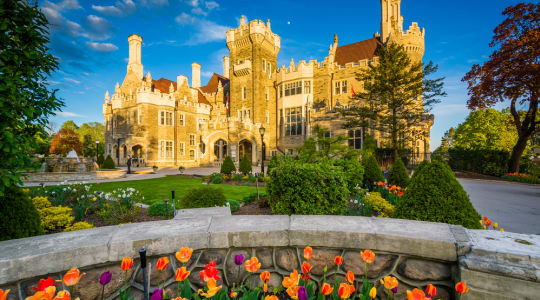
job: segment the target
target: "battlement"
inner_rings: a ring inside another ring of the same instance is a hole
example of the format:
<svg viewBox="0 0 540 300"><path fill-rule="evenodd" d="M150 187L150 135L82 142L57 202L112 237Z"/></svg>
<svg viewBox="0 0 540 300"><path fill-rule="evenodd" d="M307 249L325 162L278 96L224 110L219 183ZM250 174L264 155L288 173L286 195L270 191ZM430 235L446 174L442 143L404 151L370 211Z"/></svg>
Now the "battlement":
<svg viewBox="0 0 540 300"><path fill-rule="evenodd" d="M246 24L243 16L242 15L241 20L239 27L230 29L226 31L226 41L227 45L236 46L242 46L242 41L248 37L252 37L254 35L260 35L264 37L264 40L267 40L270 44L278 49L280 48L280 37L276 34L271 31L270 21L269 20L265 23L261 20L255 19ZM241 44L235 43L237 42Z"/></svg>
<svg viewBox="0 0 540 300"><path fill-rule="evenodd" d="M301 60L296 66L291 58L291 62L288 68L283 65L277 70L277 82L278 84L285 81L294 80L300 78L312 78L314 73L313 70L318 64L316 60L311 60L307 63L305 60Z"/></svg>

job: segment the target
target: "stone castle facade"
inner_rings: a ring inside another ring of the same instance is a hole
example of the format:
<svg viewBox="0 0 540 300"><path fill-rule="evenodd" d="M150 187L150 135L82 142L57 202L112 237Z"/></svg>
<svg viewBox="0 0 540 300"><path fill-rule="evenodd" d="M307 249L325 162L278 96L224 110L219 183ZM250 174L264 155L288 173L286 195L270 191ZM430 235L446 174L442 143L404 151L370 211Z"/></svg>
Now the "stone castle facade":
<svg viewBox="0 0 540 300"><path fill-rule="evenodd" d="M129 36L129 59L126 75L121 85L117 82L114 94L106 93L103 110L106 132L106 152L120 165L124 165L128 155L137 156L144 166L182 166L187 167L213 165L219 165L225 156L231 156L235 162L247 154L255 165L260 162L263 155L260 128L264 127L265 160L271 156L287 153L294 154L296 148L311 136L312 129L316 124L329 129L329 135L349 135L349 145L358 149L362 146L361 129L343 129L344 120L335 108L347 106L354 92L362 91L362 83L357 81L355 74L377 60L376 51L383 43L392 42L401 43L415 61L423 58L425 30L413 22L407 31L403 31L403 18L400 13L401 0L381 0L381 34L377 33L370 39L346 45L339 45L337 35L330 46L328 56L322 61L301 61L296 65L292 59L289 66L277 67L277 56L280 49L280 37L271 31L270 21L253 20L248 22L242 17L239 27L227 30L226 42L230 55L223 58L223 75L214 74L205 86L201 86L200 75L201 66L197 62L192 63L191 86L186 76L178 75L175 82L164 78L153 80L150 73L144 76L141 55L142 37L135 34ZM426 115L425 121L418 125L418 131L422 134L409 138L408 147L417 153L429 153L429 134L433 121L432 115ZM378 146L383 147L390 137L375 131L370 133L375 137Z"/></svg>

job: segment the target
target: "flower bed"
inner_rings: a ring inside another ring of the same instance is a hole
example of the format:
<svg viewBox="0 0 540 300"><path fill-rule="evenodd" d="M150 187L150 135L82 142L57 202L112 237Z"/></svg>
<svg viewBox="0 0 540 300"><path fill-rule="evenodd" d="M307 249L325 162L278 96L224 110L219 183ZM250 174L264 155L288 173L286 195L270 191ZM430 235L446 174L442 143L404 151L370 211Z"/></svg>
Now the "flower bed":
<svg viewBox="0 0 540 300"><path fill-rule="evenodd" d="M523 173L519 173L515 172L516 173L507 173L500 178L502 178L506 180L511 181L521 182L535 184L540 184L540 182L539 178L530 174Z"/></svg>

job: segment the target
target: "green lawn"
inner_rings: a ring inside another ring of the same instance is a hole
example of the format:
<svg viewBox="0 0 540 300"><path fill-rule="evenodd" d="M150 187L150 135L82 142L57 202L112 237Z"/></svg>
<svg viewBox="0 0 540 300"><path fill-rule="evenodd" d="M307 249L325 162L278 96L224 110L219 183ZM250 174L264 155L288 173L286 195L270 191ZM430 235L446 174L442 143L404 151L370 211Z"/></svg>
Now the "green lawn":
<svg viewBox="0 0 540 300"><path fill-rule="evenodd" d="M100 190L104 192L109 192L115 189L132 187L140 191L144 195L144 204L149 204L166 199L171 199L171 190L175 190L175 196L177 201L186 194L190 189L203 186L201 178L193 178L178 176L169 176L165 177L145 180L109 182L96 184L91 184L92 190ZM256 192L256 187L227 185L223 184L210 185L216 188L221 188L223 191L227 200L236 200L241 201L244 197ZM265 191L265 188L259 188L259 191Z"/></svg>

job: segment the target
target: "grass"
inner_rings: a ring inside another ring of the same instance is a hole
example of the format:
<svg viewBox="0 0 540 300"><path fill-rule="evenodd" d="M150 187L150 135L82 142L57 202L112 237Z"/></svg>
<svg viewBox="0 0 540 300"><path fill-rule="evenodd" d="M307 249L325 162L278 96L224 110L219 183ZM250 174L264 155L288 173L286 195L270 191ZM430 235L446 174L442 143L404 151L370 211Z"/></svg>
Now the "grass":
<svg viewBox="0 0 540 300"><path fill-rule="evenodd" d="M91 184L92 190L100 190L104 192L110 192L118 188L126 188L131 187L140 191L144 197L144 203L149 204L166 199L171 200L171 191L175 189L175 197L177 201L185 195L191 189L203 186L201 178L194 178L178 176L168 176L166 177L143 180L128 181L108 182L96 184ZM218 184L210 186L222 189L227 200L235 200L242 202L244 197L256 192L256 187ZM259 188L260 191L264 192L265 188Z"/></svg>

